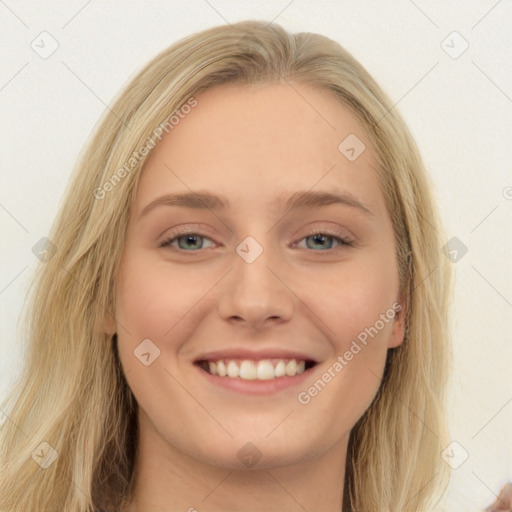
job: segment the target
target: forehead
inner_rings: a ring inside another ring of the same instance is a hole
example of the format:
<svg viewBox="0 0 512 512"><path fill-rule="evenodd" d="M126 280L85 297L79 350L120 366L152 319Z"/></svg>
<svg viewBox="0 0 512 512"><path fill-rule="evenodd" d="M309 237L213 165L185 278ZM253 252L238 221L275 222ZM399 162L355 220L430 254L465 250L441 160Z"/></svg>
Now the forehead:
<svg viewBox="0 0 512 512"><path fill-rule="evenodd" d="M143 202L165 192L189 192L199 189L207 189L227 197L234 206L240 202L252 202L260 204L264 197L274 204L276 197L288 195L294 191L336 188L346 190L355 196L361 196L363 202L383 205L372 145L362 124L354 113L329 91L298 83L277 83L261 85L220 85L196 95L197 106L166 134L153 150L146 161L139 185L136 202L139 210L144 206ZM357 142L364 151L354 160L350 160L339 148L345 139Z"/></svg>

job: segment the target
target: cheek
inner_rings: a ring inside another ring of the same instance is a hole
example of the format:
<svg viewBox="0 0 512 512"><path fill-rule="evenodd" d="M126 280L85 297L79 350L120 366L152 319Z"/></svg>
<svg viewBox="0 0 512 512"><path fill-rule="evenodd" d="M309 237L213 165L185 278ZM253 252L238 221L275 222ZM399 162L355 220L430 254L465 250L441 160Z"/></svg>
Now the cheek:
<svg viewBox="0 0 512 512"><path fill-rule="evenodd" d="M371 404L380 386L388 350L388 342L393 329L393 320L395 313L392 307L396 299L397 279L384 265L367 263L366 265L354 265L335 274L331 273L330 280L326 280L321 293L317 285L309 296L314 310L327 327L326 336L331 345L332 355L324 364L323 370L300 397L300 403L311 402L305 410L308 414L319 415L324 411L340 411L340 414L333 414L327 421L334 432L342 432L353 426Z"/></svg>
<svg viewBox="0 0 512 512"><path fill-rule="evenodd" d="M364 339L364 334L370 330L373 335L372 339L378 340L386 338L393 328L389 317L382 321L382 315L392 317L393 311L392 306L397 299L398 287L398 277L394 269L394 263L391 258L389 262L382 256L361 259L345 266L338 267L335 272L331 271L322 281L322 285L317 285L309 290L309 300L328 328L329 336L338 352L347 350L347 346L359 336Z"/></svg>
<svg viewBox="0 0 512 512"><path fill-rule="evenodd" d="M185 273L173 272L170 276L168 264L152 261L150 265L144 265L142 259L134 257L123 266L123 270L120 276L120 282L124 284L119 288L116 313L117 320L134 336L161 340L171 335L172 330L176 328L199 302L208 289L205 285L204 279L197 272L189 272Z"/></svg>

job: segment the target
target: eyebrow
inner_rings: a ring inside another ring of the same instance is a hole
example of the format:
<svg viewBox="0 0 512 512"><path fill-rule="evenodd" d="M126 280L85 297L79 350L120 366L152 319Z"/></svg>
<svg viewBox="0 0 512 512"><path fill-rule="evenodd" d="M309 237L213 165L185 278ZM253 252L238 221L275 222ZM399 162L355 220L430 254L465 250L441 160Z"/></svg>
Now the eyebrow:
<svg viewBox="0 0 512 512"><path fill-rule="evenodd" d="M361 201L348 192L310 191L297 191L286 199L281 196L277 197L273 204L280 206L287 211L303 208L312 208L334 204L340 204L357 209L369 216L374 216L373 212ZM198 191L183 193L167 194L156 199L144 207L139 216L139 220L149 212L159 206L178 206L196 209L209 209L213 211L225 211L230 209L230 203L228 199L222 196L214 194L208 191Z"/></svg>

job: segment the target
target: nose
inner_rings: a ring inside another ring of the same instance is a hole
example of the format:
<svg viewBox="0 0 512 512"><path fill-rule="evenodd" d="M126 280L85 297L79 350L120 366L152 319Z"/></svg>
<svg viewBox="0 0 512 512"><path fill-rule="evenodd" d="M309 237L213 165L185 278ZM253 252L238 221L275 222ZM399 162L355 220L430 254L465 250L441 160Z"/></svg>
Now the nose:
<svg viewBox="0 0 512 512"><path fill-rule="evenodd" d="M225 320L232 323L246 324L253 328L262 328L268 325L277 324L289 321L293 314L296 297L292 291L293 287L288 274L285 270L283 265L279 265L279 258L269 250L264 250L254 261L235 254L234 261L234 267L226 278L218 304L219 315Z"/></svg>

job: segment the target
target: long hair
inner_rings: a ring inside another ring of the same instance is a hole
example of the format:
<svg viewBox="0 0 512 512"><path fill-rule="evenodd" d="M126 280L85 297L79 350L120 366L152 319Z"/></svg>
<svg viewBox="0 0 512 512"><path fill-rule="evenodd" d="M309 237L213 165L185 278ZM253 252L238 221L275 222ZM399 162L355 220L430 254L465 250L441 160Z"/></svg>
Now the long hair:
<svg viewBox="0 0 512 512"><path fill-rule="evenodd" d="M404 299L406 327L405 342L388 352L382 383L372 403L350 433L344 485L344 511L425 511L439 496L449 476L440 453L449 441L445 417L445 395L450 357L448 312L452 290L450 263L442 253L443 232L432 194L432 187L411 134L393 104L361 64L336 42L313 32L290 34L279 25L246 20L230 25L214 27L186 37L158 54L127 84L103 116L78 159L49 237L53 245L33 275L29 306L23 312L28 330L24 366L2 410L7 416L1 429L0 512L55 511L77 512L112 511L127 503L132 490L135 456L137 448L137 403L124 377L117 351L117 338L104 333L105 318L114 315L116 277L133 199L148 151L161 133L170 131L186 104L191 105L201 91L223 84L305 83L330 92L357 115L375 148L381 188L394 230L397 268Z"/></svg>

